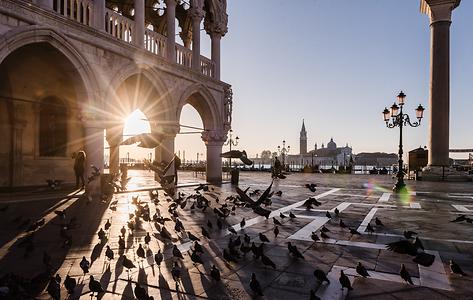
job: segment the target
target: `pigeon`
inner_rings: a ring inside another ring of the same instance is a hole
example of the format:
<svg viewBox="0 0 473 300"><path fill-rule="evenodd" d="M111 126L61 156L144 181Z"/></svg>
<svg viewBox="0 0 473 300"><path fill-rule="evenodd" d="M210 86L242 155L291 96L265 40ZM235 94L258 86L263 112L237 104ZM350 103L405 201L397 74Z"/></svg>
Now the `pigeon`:
<svg viewBox="0 0 473 300"><path fill-rule="evenodd" d="M275 264L270 258L263 254L261 255L261 259L264 265L270 266L274 269L276 269L276 265Z"/></svg>
<svg viewBox="0 0 473 300"><path fill-rule="evenodd" d="M221 277L219 269L214 265L213 265L210 273L211 277L216 281L220 281Z"/></svg>
<svg viewBox="0 0 473 300"><path fill-rule="evenodd" d="M375 224L378 226L384 226L381 220L377 217L375 219Z"/></svg>
<svg viewBox="0 0 473 300"><path fill-rule="evenodd" d="M327 282L327 284L330 284L330 280L327 277L324 271L320 270L321 269L316 269L313 273L316 278L320 283Z"/></svg>
<svg viewBox="0 0 473 300"><path fill-rule="evenodd" d="M145 238L144 236L144 241L146 245L150 245L149 244L151 240L151 236L150 238L149 232L147 232Z"/></svg>
<svg viewBox="0 0 473 300"><path fill-rule="evenodd" d="M246 223L245 218L243 218L240 222L240 227L243 228L245 227Z"/></svg>
<svg viewBox="0 0 473 300"><path fill-rule="evenodd" d="M161 237L166 240L172 240L172 236L170 232L169 232L165 226L164 225L161 229L160 234Z"/></svg>
<svg viewBox="0 0 473 300"><path fill-rule="evenodd" d="M154 259L155 261L158 266L159 267L161 263L162 262L164 257L163 254L162 255L160 248L157 253L154 255Z"/></svg>
<svg viewBox="0 0 473 300"><path fill-rule="evenodd" d="M452 273L461 275L462 276L468 276L455 261L451 260L450 261L450 269Z"/></svg>
<svg viewBox="0 0 473 300"><path fill-rule="evenodd" d="M180 279L181 275L181 271L179 267L177 262L174 262L174 264L171 270L171 274L173 279L176 283L176 285L177 285Z"/></svg>
<svg viewBox="0 0 473 300"><path fill-rule="evenodd" d="M197 253L195 250L193 252L192 250L191 257L190 255L192 262L193 260L194 264L203 264L203 262L201 258Z"/></svg>
<svg viewBox="0 0 473 300"><path fill-rule="evenodd" d="M231 233L236 235L237 233L235 229L231 226L229 228L228 226L228 231Z"/></svg>
<svg viewBox="0 0 473 300"><path fill-rule="evenodd" d="M311 192L315 192L316 190L316 185L312 183L310 184L306 184L305 187L309 189Z"/></svg>
<svg viewBox="0 0 473 300"><path fill-rule="evenodd" d="M321 298L316 295L314 290L312 288L310 291L310 295L309 300L320 300Z"/></svg>
<svg viewBox="0 0 473 300"><path fill-rule="evenodd" d="M67 291L69 295L73 294L77 284L76 279L71 277L68 275L66 275L66 277L64 281L64 286L65 286Z"/></svg>
<svg viewBox="0 0 473 300"><path fill-rule="evenodd" d="M107 221L104 226L105 230L108 230L111 226L111 224L108 218Z"/></svg>
<svg viewBox="0 0 473 300"><path fill-rule="evenodd" d="M249 235L245 233L244 236L244 242L249 244L251 241L251 239Z"/></svg>
<svg viewBox="0 0 473 300"><path fill-rule="evenodd" d="M282 225L279 220L277 220L274 216L273 218L273 223L276 225L282 226Z"/></svg>
<svg viewBox="0 0 473 300"><path fill-rule="evenodd" d="M339 222L340 227L342 228L346 228L348 226L342 221L344 220L340 219Z"/></svg>
<svg viewBox="0 0 473 300"><path fill-rule="evenodd" d="M403 280L412 285L413 285L413 283L410 275L405 267L404 263L403 265L402 263L401 266L400 275Z"/></svg>
<svg viewBox="0 0 473 300"><path fill-rule="evenodd" d="M297 217L291 212L290 211L289 215L291 219L293 219Z"/></svg>
<svg viewBox="0 0 473 300"><path fill-rule="evenodd" d="M48 285L47 290L48 294L55 300L60 300L60 278L59 281L55 278L57 277L51 277Z"/></svg>
<svg viewBox="0 0 473 300"><path fill-rule="evenodd" d="M363 263L359 262L356 268L356 272L362 276L362 277L367 278L365 277L370 277L370 276L366 269L362 264Z"/></svg>
<svg viewBox="0 0 473 300"><path fill-rule="evenodd" d="M316 233L317 232L312 232L311 235L311 239L315 242L319 241L320 239Z"/></svg>
<svg viewBox="0 0 473 300"><path fill-rule="evenodd" d="M187 231L187 234L188 236L191 241L200 241L200 240L197 236L193 235L190 231Z"/></svg>
<svg viewBox="0 0 473 300"><path fill-rule="evenodd" d="M122 255L123 261L122 259L122 264L127 270L129 276L129 273L130 269L136 268L135 267L135 266L133 262L124 255Z"/></svg>
<svg viewBox="0 0 473 300"><path fill-rule="evenodd" d="M247 246L243 243L242 243L240 247L240 251L243 252L244 256L245 255L250 251L251 251L251 247Z"/></svg>
<svg viewBox="0 0 473 300"><path fill-rule="evenodd" d="M280 218L283 219L287 217L287 216L280 212Z"/></svg>
<svg viewBox="0 0 473 300"><path fill-rule="evenodd" d="M263 296L262 289L260 284L256 277L256 274L254 273L252 273L250 284L250 287L253 292L258 296Z"/></svg>
<svg viewBox="0 0 473 300"><path fill-rule="evenodd" d="M100 240L104 240L106 238L106 234L104 230L101 228L100 229L98 233L97 233Z"/></svg>
<svg viewBox="0 0 473 300"><path fill-rule="evenodd" d="M336 207L334 211L335 215L338 217L340 212L338 208Z"/></svg>
<svg viewBox="0 0 473 300"><path fill-rule="evenodd" d="M100 282L94 279L95 278L91 275L90 274L89 289L92 293L92 295L95 293L99 294L105 292Z"/></svg>
<svg viewBox="0 0 473 300"><path fill-rule="evenodd" d="M326 217L330 219L332 218L332 217L329 211L326 211Z"/></svg>
<svg viewBox="0 0 473 300"><path fill-rule="evenodd" d="M274 194L276 195L280 197L281 197L282 193L282 191L278 191Z"/></svg>
<svg viewBox="0 0 473 300"><path fill-rule="evenodd" d="M142 259L145 259L145 252L141 244L139 244L139 246L136 252L137 256Z"/></svg>
<svg viewBox="0 0 473 300"><path fill-rule="evenodd" d="M374 230L370 223L369 222L366 228L366 231L369 233L373 233L374 231Z"/></svg>
<svg viewBox="0 0 473 300"><path fill-rule="evenodd" d="M276 239L279 233L279 230L278 226L275 226L273 230L273 232Z"/></svg>
<svg viewBox="0 0 473 300"><path fill-rule="evenodd" d="M145 288L141 287L137 281L134 291L134 293L135 297L139 300L149 300L150 297L149 296Z"/></svg>
<svg viewBox="0 0 473 300"><path fill-rule="evenodd" d="M126 232L126 230L124 226L123 226L120 231L123 237L125 236Z"/></svg>
<svg viewBox="0 0 473 300"><path fill-rule="evenodd" d="M259 233L259 239L263 242L270 242L268 238L262 233Z"/></svg>
<svg viewBox="0 0 473 300"><path fill-rule="evenodd" d="M351 283L348 277L344 273L342 269L340 272L340 274L339 281L342 287L343 288L341 289L346 288L349 290L353 290Z"/></svg>
<svg viewBox="0 0 473 300"><path fill-rule="evenodd" d="M290 242L288 242L288 249L291 254L297 258L301 258L304 259L304 257L301 252L297 249L297 247Z"/></svg>
<svg viewBox="0 0 473 300"><path fill-rule="evenodd" d="M321 227L321 232L330 232L330 230L324 226Z"/></svg>
<svg viewBox="0 0 473 300"><path fill-rule="evenodd" d="M184 258L181 252L175 244L173 247L173 257L179 258L180 259L184 259Z"/></svg>
<svg viewBox="0 0 473 300"><path fill-rule="evenodd" d="M83 271L84 275L89 272L90 264L90 263L85 257L84 255L83 257L79 264L80 267Z"/></svg>
<svg viewBox="0 0 473 300"><path fill-rule="evenodd" d="M113 251L110 247L111 246L107 245L105 253L106 257L110 260L113 260L114 256L114 252Z"/></svg>

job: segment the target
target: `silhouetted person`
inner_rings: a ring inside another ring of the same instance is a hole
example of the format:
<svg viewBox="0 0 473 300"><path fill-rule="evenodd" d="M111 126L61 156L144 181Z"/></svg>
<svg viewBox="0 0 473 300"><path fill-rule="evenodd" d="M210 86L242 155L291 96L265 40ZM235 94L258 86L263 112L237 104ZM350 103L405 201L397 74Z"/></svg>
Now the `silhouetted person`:
<svg viewBox="0 0 473 300"><path fill-rule="evenodd" d="M281 163L277 157L275 157L274 168L274 172L273 177L279 177L279 176L281 173L282 172L281 167Z"/></svg>
<svg viewBox="0 0 473 300"><path fill-rule="evenodd" d="M81 188L84 188L85 184L85 180L84 176L85 170L85 166L86 154L84 151L80 151L75 155L74 170L76 178L76 188L79 188L79 181L83 182Z"/></svg>
<svg viewBox="0 0 473 300"><path fill-rule="evenodd" d="M174 163L175 173L174 182L176 186L178 182L178 168L179 168L181 164L181 160L180 159L176 154L174 158L175 162Z"/></svg>

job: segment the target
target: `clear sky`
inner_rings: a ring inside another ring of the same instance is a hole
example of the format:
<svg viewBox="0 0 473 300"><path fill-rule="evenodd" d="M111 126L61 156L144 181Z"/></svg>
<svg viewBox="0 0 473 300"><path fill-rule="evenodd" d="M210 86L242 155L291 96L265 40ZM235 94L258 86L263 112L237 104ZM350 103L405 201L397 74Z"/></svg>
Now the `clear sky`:
<svg viewBox="0 0 473 300"><path fill-rule="evenodd" d="M386 129L381 113L385 106L390 106L401 89L407 94L405 110L413 115L415 107L420 103L427 109L421 128L408 128L405 132L405 150L426 145L428 136L428 112L430 31L428 16L419 13L419 0L292 0L228 0L229 31L222 41L222 80L232 84L234 93L233 130L240 138L239 149L245 149L251 157L265 149L275 151L285 138L293 153L299 153L299 133L303 118L308 132L308 148L312 149L314 143L326 144L332 136L339 146L349 142L355 153L366 151L397 152L398 130ZM464 0L454 12L451 30L451 89L450 148L473 148L471 119L473 108L473 0ZM205 153L205 147L198 135L179 135L176 142L176 151L186 149L186 159L195 159L196 153ZM188 106L180 119L183 124L201 124L196 111ZM203 34L202 45L203 54L210 57L208 37Z"/></svg>

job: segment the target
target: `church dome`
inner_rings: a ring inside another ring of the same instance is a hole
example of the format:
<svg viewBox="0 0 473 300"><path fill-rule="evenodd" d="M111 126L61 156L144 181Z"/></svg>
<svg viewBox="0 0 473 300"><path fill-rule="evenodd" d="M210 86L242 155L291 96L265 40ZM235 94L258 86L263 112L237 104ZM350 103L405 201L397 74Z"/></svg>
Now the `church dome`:
<svg viewBox="0 0 473 300"><path fill-rule="evenodd" d="M331 150L335 150L337 147L336 143L332 140L334 139L332 137L329 143L328 141L327 148Z"/></svg>

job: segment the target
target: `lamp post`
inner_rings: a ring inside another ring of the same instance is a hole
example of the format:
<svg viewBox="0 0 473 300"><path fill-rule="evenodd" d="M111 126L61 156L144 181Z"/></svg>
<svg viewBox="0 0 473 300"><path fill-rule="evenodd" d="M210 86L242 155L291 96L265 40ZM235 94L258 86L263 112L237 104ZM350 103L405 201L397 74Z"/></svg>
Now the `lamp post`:
<svg viewBox="0 0 473 300"><path fill-rule="evenodd" d="M401 192L405 192L404 174L403 167L403 148L402 139L403 127L408 125L412 127L417 127L421 125L421 120L423 117L424 108L421 104L415 109L416 113L416 117L418 121L411 123L410 119L408 114L403 114L403 107L405 103L406 95L402 91L398 94L397 99L399 106L395 103L391 106L391 111L386 107L383 112L384 120L388 128L392 128L399 127L400 134L399 137L399 150L398 154L399 158L398 161L399 163L397 177L397 181L394 187L393 186L393 191L397 193Z"/></svg>
<svg viewBox="0 0 473 300"><path fill-rule="evenodd" d="M281 155L282 159L282 163L284 171L286 169L285 164L285 157L290 150L290 146L287 146L287 148L285 144L286 142L287 141L283 140L283 144L282 148L278 144L278 151L279 155Z"/></svg>
<svg viewBox="0 0 473 300"><path fill-rule="evenodd" d="M229 137L227 141L224 145L225 146L229 146L230 151L232 151L232 146L235 146L235 148L238 144L239 138L237 135L234 140L232 134L233 132L231 128L229 132ZM231 156L229 159L229 166L230 168L232 167L231 160Z"/></svg>

